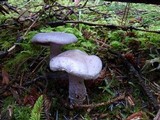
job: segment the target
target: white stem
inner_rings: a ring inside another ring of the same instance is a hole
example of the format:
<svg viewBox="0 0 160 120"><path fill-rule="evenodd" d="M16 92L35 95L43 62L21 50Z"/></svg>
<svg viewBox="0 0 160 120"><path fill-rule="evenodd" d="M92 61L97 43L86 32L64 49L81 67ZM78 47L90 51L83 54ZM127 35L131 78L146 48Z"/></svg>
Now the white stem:
<svg viewBox="0 0 160 120"><path fill-rule="evenodd" d="M73 105L77 105L75 104L79 105L84 103L83 102L86 100L87 95L86 86L85 88L84 80L82 78L69 74L69 94L70 104Z"/></svg>
<svg viewBox="0 0 160 120"><path fill-rule="evenodd" d="M61 53L61 47L62 45L52 43L50 46L50 52L51 50L50 55L50 59L56 56Z"/></svg>

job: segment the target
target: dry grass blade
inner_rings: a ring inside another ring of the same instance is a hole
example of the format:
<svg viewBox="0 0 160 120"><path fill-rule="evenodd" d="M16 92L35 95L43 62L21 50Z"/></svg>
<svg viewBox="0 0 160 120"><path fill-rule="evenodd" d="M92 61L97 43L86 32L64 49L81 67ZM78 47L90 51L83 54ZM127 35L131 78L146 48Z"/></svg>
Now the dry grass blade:
<svg viewBox="0 0 160 120"><path fill-rule="evenodd" d="M4 15L9 13L4 7L1 3L0 5L0 12Z"/></svg>

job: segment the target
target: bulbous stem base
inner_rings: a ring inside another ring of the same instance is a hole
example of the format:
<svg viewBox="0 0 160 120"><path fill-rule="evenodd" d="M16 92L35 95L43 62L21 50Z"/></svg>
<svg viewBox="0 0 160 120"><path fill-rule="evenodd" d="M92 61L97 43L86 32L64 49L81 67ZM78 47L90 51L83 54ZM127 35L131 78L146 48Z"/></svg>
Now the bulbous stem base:
<svg viewBox="0 0 160 120"><path fill-rule="evenodd" d="M82 78L69 74L69 93L70 105L79 105L83 104L83 103L86 99L87 95L86 86L85 88L84 80Z"/></svg>

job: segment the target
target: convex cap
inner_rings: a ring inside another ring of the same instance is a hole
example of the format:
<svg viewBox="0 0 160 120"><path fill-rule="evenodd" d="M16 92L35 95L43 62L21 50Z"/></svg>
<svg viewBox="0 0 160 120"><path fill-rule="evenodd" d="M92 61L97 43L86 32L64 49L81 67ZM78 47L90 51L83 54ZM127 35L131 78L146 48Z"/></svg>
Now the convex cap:
<svg viewBox="0 0 160 120"><path fill-rule="evenodd" d="M34 43L45 45L50 45L52 43L59 44L63 44L61 45L66 44L72 43L77 41L77 37L74 35L70 33L60 32L50 32L48 33L39 33L34 36L31 41Z"/></svg>
<svg viewBox="0 0 160 120"><path fill-rule="evenodd" d="M86 53L79 50L69 50L67 51L62 53L58 55L50 60L50 69L53 71L65 71L70 74L86 79L96 79L98 76L102 68L102 62L99 57L98 57L94 55L89 55Z"/></svg>

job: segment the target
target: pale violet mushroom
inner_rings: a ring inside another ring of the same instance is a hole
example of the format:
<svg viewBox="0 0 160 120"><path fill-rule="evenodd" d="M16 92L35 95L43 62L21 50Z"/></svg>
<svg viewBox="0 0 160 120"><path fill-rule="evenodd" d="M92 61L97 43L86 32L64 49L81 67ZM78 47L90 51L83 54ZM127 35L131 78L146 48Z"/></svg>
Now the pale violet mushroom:
<svg viewBox="0 0 160 120"><path fill-rule="evenodd" d="M84 80L88 80L95 79L97 78L102 68L102 62L100 58L94 55L89 55L86 53L79 50L68 50L58 55L50 60L50 69L53 71L65 71L68 73L69 77L69 94L70 104L73 105L78 105L83 104L84 100L85 101L87 94L86 88L84 82Z"/></svg>
<svg viewBox="0 0 160 120"><path fill-rule="evenodd" d="M70 33L60 32L51 32L47 33L39 33L34 36L33 37L31 41L33 43L42 45L46 46L50 46L51 51L50 56L50 58L52 58L61 53L61 46L63 45L72 43L77 42L77 37L74 35Z"/></svg>

